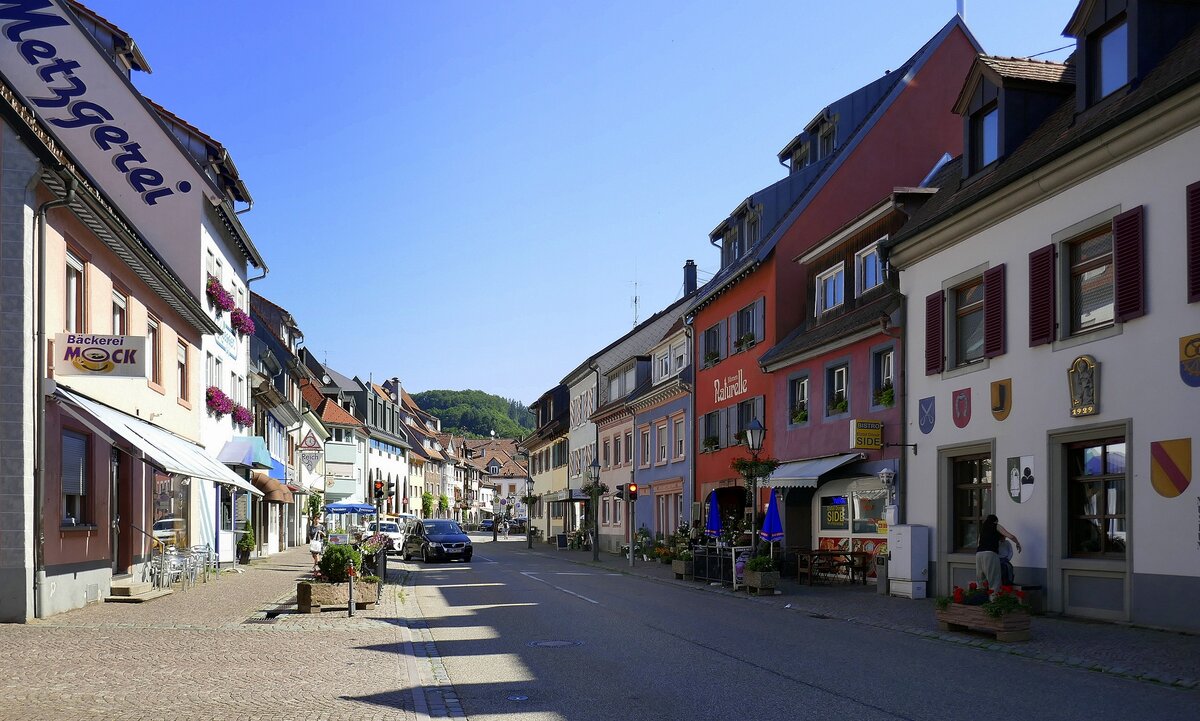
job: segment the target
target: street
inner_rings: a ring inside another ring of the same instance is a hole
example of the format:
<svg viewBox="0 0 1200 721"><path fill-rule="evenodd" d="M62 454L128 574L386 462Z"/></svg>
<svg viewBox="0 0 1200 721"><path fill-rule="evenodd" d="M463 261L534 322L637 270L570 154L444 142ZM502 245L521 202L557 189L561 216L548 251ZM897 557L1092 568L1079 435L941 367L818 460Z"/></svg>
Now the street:
<svg viewBox="0 0 1200 721"><path fill-rule="evenodd" d="M1194 719L1198 692L1017 656L980 641L981 649L787 607L780 599L753 599L695 583L632 575L610 557L597 567L587 554L561 554L541 543L528 552L521 537L492 544L490 535L476 534L474 562L424 564L393 559L381 606L348 619L344 608L306 617L293 613L294 581L308 569L307 552L299 548L256 563L246 570L141 606L98 604L32 624L0 626L0 719L414 719L457 716L473 719L953 719L984 715L1034 719ZM866 598L864 589L832 588L830 598ZM794 592L796 606L815 598L817 590Z"/></svg>

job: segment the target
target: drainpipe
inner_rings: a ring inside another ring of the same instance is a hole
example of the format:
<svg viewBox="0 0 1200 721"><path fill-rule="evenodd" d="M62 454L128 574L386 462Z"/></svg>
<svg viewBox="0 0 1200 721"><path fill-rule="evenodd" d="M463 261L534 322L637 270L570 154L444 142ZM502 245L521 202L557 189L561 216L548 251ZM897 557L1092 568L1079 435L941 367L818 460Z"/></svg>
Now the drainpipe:
<svg viewBox="0 0 1200 721"><path fill-rule="evenodd" d="M593 535L592 547L594 563L599 561L599 493L596 489L594 499L591 505L591 510L593 525ZM592 366L596 381L596 387L595 396L598 408L601 389L600 380L600 371L598 364ZM594 458L598 458L600 447L599 431L598 424L593 423L595 443ZM598 476L596 483L600 483Z"/></svg>
<svg viewBox="0 0 1200 721"><path fill-rule="evenodd" d="M696 496L695 480L696 476L696 444L693 443L692 448L688 450L688 506L689 512L695 502ZM695 412L696 380L696 368L692 364L692 387L688 393L688 416L693 431L689 434L689 439L696 439L698 431L698 427ZM684 329L688 351L689 365L696 352L693 343L693 329L691 316L685 318ZM690 526L697 519L689 518L688 525Z"/></svg>
<svg viewBox="0 0 1200 721"><path fill-rule="evenodd" d="M34 554L34 581L33 594L35 618L45 618L45 603L42 596L46 581L44 546L45 542L44 513L45 483L45 451L46 401L45 397L46 337L46 302L45 281L47 212L51 209L68 205L75 199L76 183L73 177L67 180L65 197L44 202L36 211L36 223L37 263L36 268L37 302L35 337L36 346L34 372L35 401L37 405L35 420L35 479L33 507L35 545Z"/></svg>

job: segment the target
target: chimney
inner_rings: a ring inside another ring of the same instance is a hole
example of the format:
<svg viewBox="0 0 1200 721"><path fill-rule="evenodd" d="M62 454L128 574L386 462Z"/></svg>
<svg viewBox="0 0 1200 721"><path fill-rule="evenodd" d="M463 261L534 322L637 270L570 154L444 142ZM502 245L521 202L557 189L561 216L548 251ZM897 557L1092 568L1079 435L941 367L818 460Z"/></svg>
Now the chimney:
<svg viewBox="0 0 1200 721"><path fill-rule="evenodd" d="M697 268L693 260L689 258L684 265L684 295L687 296L695 293L697 286Z"/></svg>

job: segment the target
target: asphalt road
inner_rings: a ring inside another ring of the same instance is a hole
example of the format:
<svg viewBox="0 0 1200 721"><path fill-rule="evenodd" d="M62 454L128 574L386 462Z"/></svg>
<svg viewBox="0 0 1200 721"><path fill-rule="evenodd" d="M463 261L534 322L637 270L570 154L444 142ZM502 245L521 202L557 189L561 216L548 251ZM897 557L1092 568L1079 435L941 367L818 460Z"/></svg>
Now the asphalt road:
<svg viewBox="0 0 1200 721"><path fill-rule="evenodd" d="M528 551L520 541L495 543L479 535L473 563L414 564L413 592L463 710L472 721L491 719L658 719L928 719L932 721L973 718L1056 719L1197 719L1200 698L1195 691L1173 689L794 612L739 597L709 593L698 585L675 585L570 563L542 549Z"/></svg>

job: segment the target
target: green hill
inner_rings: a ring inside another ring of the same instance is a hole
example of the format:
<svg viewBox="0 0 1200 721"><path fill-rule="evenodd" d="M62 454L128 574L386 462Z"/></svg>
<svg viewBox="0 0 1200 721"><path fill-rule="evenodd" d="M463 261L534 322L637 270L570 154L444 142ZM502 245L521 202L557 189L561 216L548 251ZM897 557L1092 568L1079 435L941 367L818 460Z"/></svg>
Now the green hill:
<svg viewBox="0 0 1200 721"><path fill-rule="evenodd" d="M430 390L412 394L415 401L426 411L440 418L443 431L472 438L487 438L493 429L499 438L519 438L529 434L535 427L535 418L523 403L477 390Z"/></svg>

